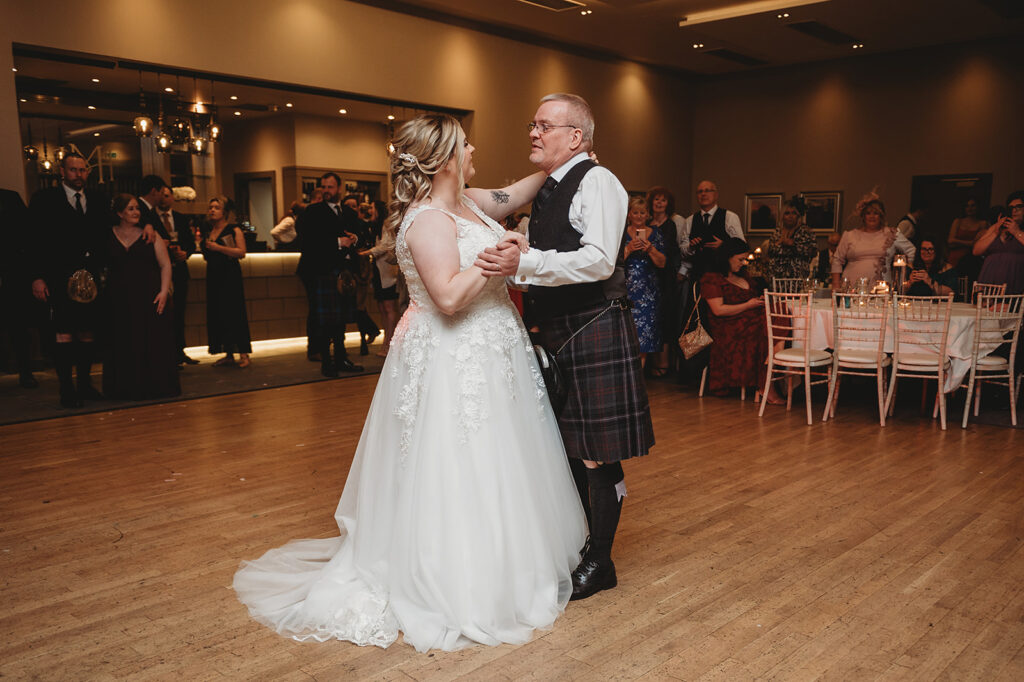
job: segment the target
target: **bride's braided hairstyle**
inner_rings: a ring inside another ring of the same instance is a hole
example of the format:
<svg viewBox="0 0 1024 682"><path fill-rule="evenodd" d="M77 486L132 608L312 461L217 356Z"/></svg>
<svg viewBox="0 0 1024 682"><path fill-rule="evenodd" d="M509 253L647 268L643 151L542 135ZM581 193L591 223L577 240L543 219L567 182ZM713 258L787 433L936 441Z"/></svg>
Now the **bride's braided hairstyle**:
<svg viewBox="0 0 1024 682"><path fill-rule="evenodd" d="M433 177L455 156L460 196L464 181L462 173L465 144L465 135L457 119L447 114L425 114L412 119L400 127L393 140L394 151L391 156L389 170L392 188L392 198L388 205L388 216L384 228L384 241L387 248L393 249L397 231L410 205L424 201L430 194Z"/></svg>

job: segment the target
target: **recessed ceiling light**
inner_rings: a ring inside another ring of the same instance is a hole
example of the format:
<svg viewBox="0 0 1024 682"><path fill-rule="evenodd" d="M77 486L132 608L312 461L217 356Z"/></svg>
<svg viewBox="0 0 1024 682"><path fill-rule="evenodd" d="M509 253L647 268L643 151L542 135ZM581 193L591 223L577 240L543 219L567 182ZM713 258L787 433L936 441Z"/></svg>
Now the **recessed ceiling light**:
<svg viewBox="0 0 1024 682"><path fill-rule="evenodd" d="M12 67L12 72L16 72L18 71L16 67Z"/></svg>
<svg viewBox="0 0 1024 682"><path fill-rule="evenodd" d="M695 43L691 46L695 49L699 49L704 47L704 44L702 43Z"/></svg>
<svg viewBox="0 0 1024 682"><path fill-rule="evenodd" d="M860 49L864 47L864 44L862 43L856 43L852 45L853 49Z"/></svg>
<svg viewBox="0 0 1024 682"><path fill-rule="evenodd" d="M233 95L229 98L233 101L238 100L238 97L234 95Z"/></svg>
<svg viewBox="0 0 1024 682"><path fill-rule="evenodd" d="M293 107L293 103L289 102L287 102L285 106L289 108L291 108Z"/></svg>
<svg viewBox="0 0 1024 682"><path fill-rule="evenodd" d="M395 120L395 116L393 115L388 115L387 118L387 120Z"/></svg>
<svg viewBox="0 0 1024 682"><path fill-rule="evenodd" d="M96 107L92 105L88 105L87 109L88 108L90 110L95 110L96 108Z"/></svg>
<svg viewBox="0 0 1024 682"><path fill-rule="evenodd" d="M586 16L592 14L592 10L581 10L581 12L580 12L582 16Z"/></svg>
<svg viewBox="0 0 1024 682"><path fill-rule="evenodd" d="M342 108L338 110L339 112L339 114L347 114L347 110L348 109Z"/></svg>
<svg viewBox="0 0 1024 682"><path fill-rule="evenodd" d="M91 82L96 83L100 83L100 79L98 78L93 78L92 77Z"/></svg>
<svg viewBox="0 0 1024 682"><path fill-rule="evenodd" d="M233 112L235 116L241 116L241 112L239 111L235 111Z"/></svg>
<svg viewBox="0 0 1024 682"><path fill-rule="evenodd" d="M94 132L93 135L95 137L99 137L100 135L100 133L98 132Z"/></svg>
<svg viewBox="0 0 1024 682"><path fill-rule="evenodd" d="M172 93L174 92L173 88L170 87L166 87L164 88L165 92Z"/></svg>
<svg viewBox="0 0 1024 682"><path fill-rule="evenodd" d="M24 98L20 98L19 101L23 103L26 103L27 101L28 100Z"/></svg>
<svg viewBox="0 0 1024 682"><path fill-rule="evenodd" d="M777 14L777 18L782 19L787 18L791 15L788 12Z"/></svg>

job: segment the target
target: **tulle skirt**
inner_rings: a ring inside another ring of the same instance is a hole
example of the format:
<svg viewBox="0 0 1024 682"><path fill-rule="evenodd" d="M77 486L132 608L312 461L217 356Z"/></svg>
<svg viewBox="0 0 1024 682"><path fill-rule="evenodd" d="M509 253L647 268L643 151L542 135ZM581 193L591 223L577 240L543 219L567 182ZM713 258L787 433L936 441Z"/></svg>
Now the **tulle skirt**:
<svg viewBox="0 0 1024 682"><path fill-rule="evenodd" d="M416 650L454 650L473 644L526 643L535 629L551 627L571 595L571 576L586 536L585 517L573 483L559 433L519 319L500 319L518 335L508 347L466 342L465 328L437 315L413 310L401 321L375 392L336 515L341 534L338 538L297 540L244 563L234 578L234 589L253 617L283 635L302 640L342 639L361 645L389 646L400 632Z"/></svg>

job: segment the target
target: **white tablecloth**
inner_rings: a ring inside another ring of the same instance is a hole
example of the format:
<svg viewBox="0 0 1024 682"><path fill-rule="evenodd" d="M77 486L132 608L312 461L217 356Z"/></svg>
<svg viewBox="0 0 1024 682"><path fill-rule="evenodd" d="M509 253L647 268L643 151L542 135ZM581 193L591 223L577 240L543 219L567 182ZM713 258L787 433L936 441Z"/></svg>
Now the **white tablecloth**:
<svg viewBox="0 0 1024 682"><path fill-rule="evenodd" d="M954 391L960 386L970 369L976 325L976 307L966 303L953 303L952 306L946 352L951 364L945 378L944 392ZM831 300L814 300L812 304L810 341L812 349L824 350L834 348L833 312L831 306ZM884 350L890 354L894 349L892 312L890 308ZM846 347L862 348L873 351L876 346L870 342L844 343ZM997 343L982 343L979 355L984 356L989 354L998 347ZM941 322L930 323L922 322L917 324L930 324L941 325ZM934 347L935 352L939 350L937 342Z"/></svg>

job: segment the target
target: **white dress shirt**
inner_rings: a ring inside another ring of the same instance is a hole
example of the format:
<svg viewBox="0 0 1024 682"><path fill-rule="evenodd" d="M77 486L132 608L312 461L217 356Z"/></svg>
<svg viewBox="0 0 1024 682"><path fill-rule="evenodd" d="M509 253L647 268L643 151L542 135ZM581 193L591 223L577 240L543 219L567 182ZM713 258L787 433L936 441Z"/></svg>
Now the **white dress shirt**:
<svg viewBox="0 0 1024 682"><path fill-rule="evenodd" d="M601 166L597 166L586 173L571 202L568 216L570 224L581 236L581 246L578 250L566 252L531 248L527 253L521 255L519 267L514 279L516 285L554 286L603 281L613 273L624 234L628 204L628 194L612 172ZM559 183L575 165L589 158L587 153L579 153L552 173L552 177Z"/></svg>
<svg viewBox="0 0 1024 682"><path fill-rule="evenodd" d="M912 240L916 231L917 221L913 215L907 214L898 222L896 227L903 235L908 240Z"/></svg>
<svg viewBox="0 0 1024 682"><path fill-rule="evenodd" d="M80 194L81 205L83 212L87 212L87 204L84 189L80 191L74 189L62 182L61 185L66 195L70 205L72 208L76 208L75 196L76 192Z"/></svg>
<svg viewBox="0 0 1024 682"><path fill-rule="evenodd" d="M691 269L692 265L687 259L695 253L690 244L690 238L694 217L702 213L707 213L709 222L720 208L716 205L704 211L698 211L685 219L683 227L677 231L678 244L684 259L681 264L679 274L687 276ZM744 235L738 215L731 211L725 209L725 230L728 235L735 238L744 239Z"/></svg>

